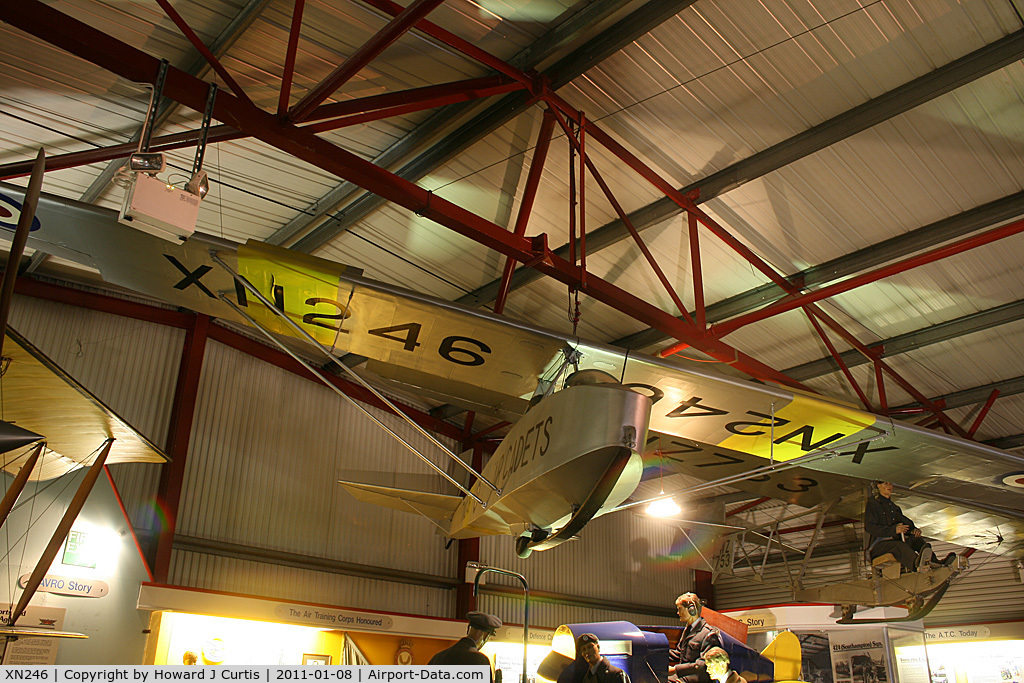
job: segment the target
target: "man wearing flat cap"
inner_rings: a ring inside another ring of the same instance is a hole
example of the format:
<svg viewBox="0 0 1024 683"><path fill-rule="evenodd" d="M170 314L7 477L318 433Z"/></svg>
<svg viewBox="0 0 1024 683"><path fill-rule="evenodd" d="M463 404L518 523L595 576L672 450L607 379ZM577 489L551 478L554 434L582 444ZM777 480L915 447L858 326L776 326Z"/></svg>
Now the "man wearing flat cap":
<svg viewBox="0 0 1024 683"><path fill-rule="evenodd" d="M478 651L502 624L501 620L494 616L481 612L469 612L467 616L468 624L467 635L450 647L435 654L429 661L429 665L490 665L489 657Z"/></svg>
<svg viewBox="0 0 1024 683"><path fill-rule="evenodd" d="M600 643L595 634L585 633L576 638L576 650L578 657L582 659L586 667L580 683L630 683L630 679L624 671L614 666L604 657L600 655Z"/></svg>

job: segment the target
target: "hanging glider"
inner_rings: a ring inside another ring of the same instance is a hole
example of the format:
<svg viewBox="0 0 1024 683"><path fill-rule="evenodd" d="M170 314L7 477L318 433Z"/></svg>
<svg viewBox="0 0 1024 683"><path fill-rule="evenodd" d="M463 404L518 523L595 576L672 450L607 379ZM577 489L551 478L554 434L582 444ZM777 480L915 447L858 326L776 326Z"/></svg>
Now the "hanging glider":
<svg viewBox="0 0 1024 683"><path fill-rule="evenodd" d="M552 394L527 414L530 398L571 358L576 369L602 371L650 401L649 425L636 425L638 439L648 427L675 469L707 480L731 479L737 486L810 508L877 477L910 490L901 503L928 536L969 545L964 540L998 527L1004 542L991 550L1014 557L1024 557L1024 457L871 413L824 396L754 382L695 363L655 358L557 333L362 277L357 269L252 241L241 245L198 234L182 245L172 244L118 224L112 212L42 196L37 213L41 226L28 238L30 247L97 268L107 282L160 298L170 304L237 321L251 320L280 335L298 335L329 348L368 358L366 367L381 377L476 411L527 421L513 432L529 429L534 412L558 396ZM580 476L581 491L564 497L570 512L511 522L500 511L520 507L516 492L503 487L499 498L479 497L490 505L487 512L431 496L382 490L347 481L345 485L358 496L442 518L445 532L459 537L478 532L561 538L559 526L572 522L572 510L589 501L608 470L608 461L584 465L565 453ZM482 476L514 469L518 451L510 445L493 458ZM18 188L0 184L0 192L18 199ZM614 489L597 507L603 511L621 490ZM254 288L248 291L231 275L239 272ZM272 304L273 311L254 299L253 291Z"/></svg>

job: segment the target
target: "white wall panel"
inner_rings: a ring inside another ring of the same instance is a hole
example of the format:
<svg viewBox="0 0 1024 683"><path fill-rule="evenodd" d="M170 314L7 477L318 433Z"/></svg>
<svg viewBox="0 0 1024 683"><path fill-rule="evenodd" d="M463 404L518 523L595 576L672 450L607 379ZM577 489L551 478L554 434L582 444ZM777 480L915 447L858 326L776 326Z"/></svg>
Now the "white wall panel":
<svg viewBox="0 0 1024 683"><path fill-rule="evenodd" d="M329 389L212 341L207 348L197 400L196 415L185 477L178 528L179 534L450 577L454 570L455 546L447 552L431 521L403 512L392 511L356 501L336 483L341 478L440 491L439 477L370 420ZM379 418L440 463L443 457L420 435L396 417L371 409Z"/></svg>
<svg viewBox="0 0 1024 683"><path fill-rule="evenodd" d="M165 447L185 332L180 329L24 296L15 296L12 308L10 325L127 422L161 448ZM154 500L159 480L160 465L146 464L111 465L110 469L134 528L152 530L156 510Z"/></svg>
<svg viewBox="0 0 1024 683"><path fill-rule="evenodd" d="M172 554L169 583L182 586L315 603L334 606L409 613L428 616L448 617L452 601L449 590L382 581L218 556L208 554L176 550Z"/></svg>

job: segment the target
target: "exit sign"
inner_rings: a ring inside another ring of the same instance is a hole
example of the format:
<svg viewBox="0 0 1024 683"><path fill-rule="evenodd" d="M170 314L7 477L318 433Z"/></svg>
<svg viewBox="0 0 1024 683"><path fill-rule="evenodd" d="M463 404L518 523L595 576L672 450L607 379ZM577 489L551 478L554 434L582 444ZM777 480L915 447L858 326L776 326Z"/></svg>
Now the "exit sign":
<svg viewBox="0 0 1024 683"><path fill-rule="evenodd" d="M95 552L91 552L89 545L89 535L81 531L71 530L67 538L65 548L62 559L62 564L67 565L71 565L89 568L96 568Z"/></svg>

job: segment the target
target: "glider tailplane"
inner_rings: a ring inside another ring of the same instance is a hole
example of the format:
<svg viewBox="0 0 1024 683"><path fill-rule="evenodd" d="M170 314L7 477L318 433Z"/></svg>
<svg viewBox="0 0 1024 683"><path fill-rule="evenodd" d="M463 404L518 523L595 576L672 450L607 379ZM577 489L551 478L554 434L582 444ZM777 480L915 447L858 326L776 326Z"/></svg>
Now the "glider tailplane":
<svg viewBox="0 0 1024 683"><path fill-rule="evenodd" d="M462 497L444 494L415 491L404 489L366 484L357 482L339 481L342 486L358 500L406 512L415 512L432 519L441 520L440 526L447 532L452 515L463 499Z"/></svg>

